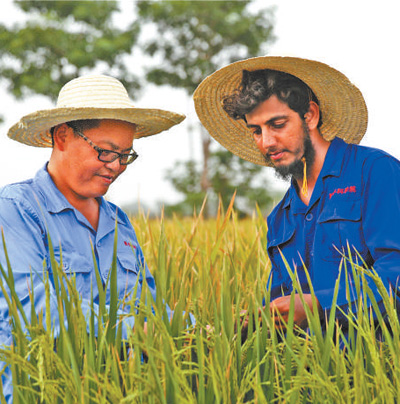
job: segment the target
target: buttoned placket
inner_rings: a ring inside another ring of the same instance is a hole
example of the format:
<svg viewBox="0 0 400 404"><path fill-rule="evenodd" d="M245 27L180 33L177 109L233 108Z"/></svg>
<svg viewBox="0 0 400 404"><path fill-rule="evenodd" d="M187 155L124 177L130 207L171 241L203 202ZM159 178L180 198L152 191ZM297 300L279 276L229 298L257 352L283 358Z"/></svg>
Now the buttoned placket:
<svg viewBox="0 0 400 404"><path fill-rule="evenodd" d="M95 232L95 247L96 257L98 264L99 270L101 274L103 280L103 284L105 284L109 275L110 267L110 257L113 253L115 224L115 216L113 213L110 218L109 216L105 214L103 205L101 202L99 212L99 220L97 232ZM109 237L113 237L110 242Z"/></svg>
<svg viewBox="0 0 400 404"><path fill-rule="evenodd" d="M99 237L100 232L95 230L86 218L78 211L74 209L77 220L88 229L88 236L90 239L96 261L97 267L100 274L102 281L103 287L105 286L108 274L108 271L104 272L104 268L101 264L101 254L98 253L102 244L102 236ZM94 264L93 262L93 271L95 271ZM99 218L99 224L101 223ZM100 212L100 208L99 215L101 216ZM93 272L93 273L95 277L95 273ZM100 229L100 225L99 225L99 229Z"/></svg>
<svg viewBox="0 0 400 404"><path fill-rule="evenodd" d="M317 247L314 245L315 237L315 229L318 213L319 200L320 200L323 188L323 183L321 173L320 173L313 190L308 207L300 198L297 191L294 192L293 201L294 203L292 208L294 209L293 213L297 214L303 225L302 237L303 241L300 245L304 245L304 251L300 252L305 265L308 270L313 267L312 262L314 258L314 249ZM313 276L312 272L310 272L311 280Z"/></svg>
<svg viewBox="0 0 400 404"><path fill-rule="evenodd" d="M314 260L314 250L319 247L315 245L315 233L316 223L318 218L318 214L319 202L322 194L323 188L323 177L322 173L323 171L322 169L314 187L313 193L311 197L309 205L306 213L305 220L307 223L308 233L308 237L306 237L306 249L308 250L309 258L310 263L309 267L312 268L315 266L310 264ZM313 275L310 273L311 277Z"/></svg>
<svg viewBox="0 0 400 404"><path fill-rule="evenodd" d="M85 226L88 230L96 261L98 270L104 287L106 284L109 273L109 256L113 254L112 247L113 249L113 243L107 243L106 240L110 233L113 233L115 229L115 214L110 218L105 213L102 201L100 201L98 229L96 231L85 217L78 211L74 209L78 221ZM105 243L110 244L111 250L108 248L104 248ZM107 257L104 253L107 249Z"/></svg>

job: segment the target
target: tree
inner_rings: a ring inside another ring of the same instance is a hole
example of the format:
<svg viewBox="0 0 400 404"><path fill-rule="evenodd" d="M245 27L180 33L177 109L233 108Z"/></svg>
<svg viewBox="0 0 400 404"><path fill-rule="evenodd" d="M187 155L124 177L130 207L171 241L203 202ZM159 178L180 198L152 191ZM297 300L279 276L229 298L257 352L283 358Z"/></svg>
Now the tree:
<svg viewBox="0 0 400 404"><path fill-rule="evenodd" d="M177 88L183 88L190 97L204 78L219 68L234 61L266 53L266 46L274 40L271 9L264 9L257 11L250 11L251 1L164 1L155 2L151 1L139 1L137 7L141 21L153 23L158 33L145 43L144 50L151 56L157 58L158 64L147 69L147 80L158 85L170 85ZM199 179L201 190L193 194L190 190L192 179L184 176L180 181L174 174L171 178L173 185L186 196L184 203L189 203L212 188L221 192L222 199L230 193L231 187L235 182L231 176L222 187L223 178L217 179L219 171L214 168L214 174L209 172L212 158L216 161L222 158L222 151L214 154L210 151L210 137L204 130L200 130L202 140L203 166ZM181 168L194 169L191 162L181 164ZM188 184L186 190L181 191L184 183ZM248 165L243 163L241 169L248 169Z"/></svg>
<svg viewBox="0 0 400 404"><path fill-rule="evenodd" d="M124 61L124 56L131 53L139 33L139 25L136 20L123 30L113 25L113 16L120 10L117 1L44 1L33 0L14 2L20 8L29 15L26 22L17 24L10 27L0 23L0 77L6 81L8 90L18 99L31 94L42 94L55 100L61 85L83 73L96 69L102 72L109 72L120 79L129 90L138 89L138 81Z"/></svg>
<svg viewBox="0 0 400 404"><path fill-rule="evenodd" d="M266 45L274 40L272 33L272 9L265 9L254 12L249 11L251 0L227 1L165 1L141 1L137 3L138 12L141 22L153 22L158 33L144 43L145 50L149 55L158 57L159 63L147 69L147 79L158 85L168 85L185 89L190 96L204 78L219 68L234 61L254 56L258 56L260 52L266 52Z"/></svg>

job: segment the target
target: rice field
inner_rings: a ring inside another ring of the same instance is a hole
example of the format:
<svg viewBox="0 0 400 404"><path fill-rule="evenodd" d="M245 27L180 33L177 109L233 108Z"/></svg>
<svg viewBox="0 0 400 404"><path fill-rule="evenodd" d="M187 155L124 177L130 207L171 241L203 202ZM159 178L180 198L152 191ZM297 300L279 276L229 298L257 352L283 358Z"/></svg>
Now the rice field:
<svg viewBox="0 0 400 404"><path fill-rule="evenodd" d="M266 285L270 268L266 250L266 222L261 213L257 211L252 218L239 221L231 207L213 219L204 220L201 215L189 218L151 219L143 213L131 218L148 265L156 279L157 299L152 309L143 304L131 314L135 319L135 328L124 341L114 306L108 312L101 303L98 312L93 311L89 320L89 333L79 305L80 298L74 291L73 281L66 279L54 260L59 315L66 320L56 339L52 334L50 320L44 313L34 316L35 322L25 325L28 331L24 332L24 318L14 291L8 294L9 304L13 319L15 343L13 347L0 349L0 359L10 364L13 373L14 403L202 403L396 403L400 392L400 328L392 297L387 294L377 275L348 261L347 270L355 271L361 285L366 277L372 277L382 294L390 318L385 323L377 310L375 314L383 331L384 343L375 339L375 326L371 319L374 308L366 310L367 286L357 301L360 317L349 314L350 329L348 343L339 343L340 335L332 313L323 331L319 318L308 310L309 331L294 330L293 317L289 316L286 334L274 328L274 320L268 310L259 312L264 302L268 307L269 295ZM0 283L1 293L6 293L5 282L12 286L12 268L1 268L4 281ZM241 331L242 310L249 313L249 333ZM175 310L170 321L165 314L165 303ZM194 315L197 324L189 324L188 312ZM111 274L109 288L116 291L116 285ZM142 301L149 297L143 290ZM144 333L145 318L148 329Z"/></svg>

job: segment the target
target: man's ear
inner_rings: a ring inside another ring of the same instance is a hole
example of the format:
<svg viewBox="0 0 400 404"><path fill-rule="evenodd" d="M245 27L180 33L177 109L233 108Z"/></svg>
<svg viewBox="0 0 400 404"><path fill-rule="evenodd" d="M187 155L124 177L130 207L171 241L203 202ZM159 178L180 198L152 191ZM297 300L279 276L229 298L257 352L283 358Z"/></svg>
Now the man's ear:
<svg viewBox="0 0 400 404"><path fill-rule="evenodd" d="M318 105L314 101L310 101L309 109L307 113L304 116L305 121L310 131L317 128L320 116L320 110Z"/></svg>
<svg viewBox="0 0 400 404"><path fill-rule="evenodd" d="M58 125L54 128L53 135L53 140L54 148L56 148L60 150L64 150L67 137L72 129L67 124L63 123L63 124Z"/></svg>

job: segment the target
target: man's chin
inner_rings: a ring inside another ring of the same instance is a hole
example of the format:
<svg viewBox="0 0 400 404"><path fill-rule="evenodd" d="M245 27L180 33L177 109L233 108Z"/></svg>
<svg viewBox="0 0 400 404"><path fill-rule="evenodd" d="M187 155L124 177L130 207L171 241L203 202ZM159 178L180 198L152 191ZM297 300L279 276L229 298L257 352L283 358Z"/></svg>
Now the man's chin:
<svg viewBox="0 0 400 404"><path fill-rule="evenodd" d="M285 181L289 181L291 179L292 175L288 169L287 170L287 166L273 166L275 172L275 176L280 179Z"/></svg>
<svg viewBox="0 0 400 404"><path fill-rule="evenodd" d="M276 177L277 177L286 181L290 180L291 176L290 169L290 165L286 165L282 163L275 161L275 162L266 155L265 154L264 158L267 164L273 168L275 172Z"/></svg>
<svg viewBox="0 0 400 404"><path fill-rule="evenodd" d="M302 178L304 169L304 165L302 161L301 160L297 160L290 164L285 164L273 165L275 172L275 173L277 177L286 181L290 180L292 177L297 178Z"/></svg>

